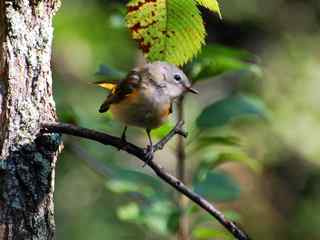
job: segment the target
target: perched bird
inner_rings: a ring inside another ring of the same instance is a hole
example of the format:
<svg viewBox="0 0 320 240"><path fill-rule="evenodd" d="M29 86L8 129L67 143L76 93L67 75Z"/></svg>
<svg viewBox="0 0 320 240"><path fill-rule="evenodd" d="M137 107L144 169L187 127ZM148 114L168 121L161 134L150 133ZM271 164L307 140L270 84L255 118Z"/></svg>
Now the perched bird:
<svg viewBox="0 0 320 240"><path fill-rule="evenodd" d="M109 110L112 112L114 118L122 122L125 126L122 136L122 140L126 142L126 136L127 126L133 126L145 128L148 136L149 144L147 151L151 159L153 156L153 144L150 134L150 130L160 127L167 119L172 110L173 101L186 92L199 93L191 87L191 84L184 72L174 65L164 62L159 61L146 64L140 68L135 68L122 80L116 83L112 82L97 82L99 86L111 91L100 108L98 112L103 113Z"/></svg>

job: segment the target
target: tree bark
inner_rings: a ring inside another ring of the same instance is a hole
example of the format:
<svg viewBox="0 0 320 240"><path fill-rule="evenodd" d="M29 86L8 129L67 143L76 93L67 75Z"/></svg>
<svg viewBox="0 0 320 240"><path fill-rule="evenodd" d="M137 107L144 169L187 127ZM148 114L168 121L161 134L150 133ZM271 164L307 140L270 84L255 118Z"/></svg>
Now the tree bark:
<svg viewBox="0 0 320 240"><path fill-rule="evenodd" d="M52 19L60 4L59 0L0 0L0 239L53 239L55 230L53 197L54 185L54 170L57 157L61 144L60 135L54 134L39 134L41 122L55 121L56 117L54 101L52 95L52 82L50 65L53 30L52 25Z"/></svg>

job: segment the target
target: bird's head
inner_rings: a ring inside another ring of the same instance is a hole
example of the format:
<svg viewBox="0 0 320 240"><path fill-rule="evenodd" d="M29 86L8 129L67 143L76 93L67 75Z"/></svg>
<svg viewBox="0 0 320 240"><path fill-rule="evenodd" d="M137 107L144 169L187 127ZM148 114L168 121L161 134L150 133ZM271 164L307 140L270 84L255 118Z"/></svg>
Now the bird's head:
<svg viewBox="0 0 320 240"><path fill-rule="evenodd" d="M148 72L152 75L152 79L160 86L161 86L166 93L172 98L176 98L184 93L189 92L196 94L198 94L198 91L192 88L190 81L183 71L176 66L165 62L157 61L158 62L149 63L147 66Z"/></svg>

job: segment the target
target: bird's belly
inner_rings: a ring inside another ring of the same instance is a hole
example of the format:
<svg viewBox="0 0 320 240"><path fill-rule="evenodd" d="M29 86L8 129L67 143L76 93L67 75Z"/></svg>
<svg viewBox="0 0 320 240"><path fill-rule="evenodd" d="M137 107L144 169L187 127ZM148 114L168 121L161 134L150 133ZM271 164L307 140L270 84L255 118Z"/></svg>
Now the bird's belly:
<svg viewBox="0 0 320 240"><path fill-rule="evenodd" d="M170 111L170 103L168 102L163 103L146 101L146 99L137 99L133 101L129 99L126 99L121 102L116 104L111 105L110 109L115 119L120 121L127 125L130 125L148 129L152 129L160 127L167 119Z"/></svg>

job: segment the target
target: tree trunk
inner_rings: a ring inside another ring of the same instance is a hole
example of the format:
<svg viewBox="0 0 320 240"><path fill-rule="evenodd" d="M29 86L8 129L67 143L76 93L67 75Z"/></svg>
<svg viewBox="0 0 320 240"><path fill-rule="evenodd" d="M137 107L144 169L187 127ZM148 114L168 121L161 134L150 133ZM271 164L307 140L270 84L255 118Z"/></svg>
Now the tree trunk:
<svg viewBox="0 0 320 240"><path fill-rule="evenodd" d="M61 144L60 136L55 134L39 134L40 124L44 121L56 121L55 107L52 95L52 82L50 66L52 37L53 33L52 18L60 4L58 0L0 0L0 143L0 239L53 239L55 230L53 197L54 185L54 170L59 148Z"/></svg>

